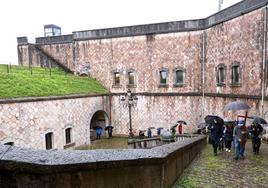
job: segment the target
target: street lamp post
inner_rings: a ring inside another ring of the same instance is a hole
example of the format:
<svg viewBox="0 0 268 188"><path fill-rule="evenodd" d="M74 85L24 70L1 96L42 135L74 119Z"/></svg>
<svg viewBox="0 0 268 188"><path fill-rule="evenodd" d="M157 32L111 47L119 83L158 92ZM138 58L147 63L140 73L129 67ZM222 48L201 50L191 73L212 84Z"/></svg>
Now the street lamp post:
<svg viewBox="0 0 268 188"><path fill-rule="evenodd" d="M131 139L134 135L132 125L132 118L131 109L132 105L133 107L137 104L137 100L138 100L137 96L133 96L133 94L132 94L130 89L129 88L125 96L122 97L121 100L123 102L124 106L128 107L129 115L129 136Z"/></svg>

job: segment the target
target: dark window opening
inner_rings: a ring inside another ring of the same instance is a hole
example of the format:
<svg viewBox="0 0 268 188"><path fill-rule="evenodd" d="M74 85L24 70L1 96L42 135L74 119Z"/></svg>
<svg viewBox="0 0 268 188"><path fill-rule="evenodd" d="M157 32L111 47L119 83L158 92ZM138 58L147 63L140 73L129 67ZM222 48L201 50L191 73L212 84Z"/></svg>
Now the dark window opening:
<svg viewBox="0 0 268 188"><path fill-rule="evenodd" d="M175 79L175 83L178 84L183 84L183 80L184 82L183 77L183 70L176 70L175 75L176 75Z"/></svg>
<svg viewBox="0 0 268 188"><path fill-rule="evenodd" d="M239 65L235 65L233 66L232 67L232 84L239 84L240 82L239 77L240 79L240 74L239 67L240 69Z"/></svg>
<svg viewBox="0 0 268 188"><path fill-rule="evenodd" d="M225 72L224 74L225 70L224 67L218 67L217 76L217 84L224 84L225 82Z"/></svg>
<svg viewBox="0 0 268 188"><path fill-rule="evenodd" d="M114 85L119 86L120 84L120 76L119 72L115 72L114 75Z"/></svg>
<svg viewBox="0 0 268 188"><path fill-rule="evenodd" d="M8 142L6 143L3 144L6 145L14 146L14 142Z"/></svg>
<svg viewBox="0 0 268 188"><path fill-rule="evenodd" d="M65 131L66 144L71 143L71 128L67 128Z"/></svg>
<svg viewBox="0 0 268 188"><path fill-rule="evenodd" d="M45 135L46 147L47 150L52 149L52 145L53 133L51 132L49 133L48 133Z"/></svg>
<svg viewBox="0 0 268 188"><path fill-rule="evenodd" d="M128 72L128 75L129 85L134 85L134 76L135 78L134 72Z"/></svg>
<svg viewBox="0 0 268 188"><path fill-rule="evenodd" d="M167 71L163 70L161 71L160 72L160 84L167 84Z"/></svg>

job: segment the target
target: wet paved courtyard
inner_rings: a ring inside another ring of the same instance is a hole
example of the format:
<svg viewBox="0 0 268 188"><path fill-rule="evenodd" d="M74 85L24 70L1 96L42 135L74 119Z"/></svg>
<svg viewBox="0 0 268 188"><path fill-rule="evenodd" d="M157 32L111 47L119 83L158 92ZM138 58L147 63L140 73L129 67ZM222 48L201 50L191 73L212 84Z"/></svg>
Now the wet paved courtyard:
<svg viewBox="0 0 268 188"><path fill-rule="evenodd" d="M175 184L172 188L179 188L183 187L188 188L194 187L201 188L219 188L223 187L230 188L268 188L268 144L262 143L259 155L253 155L251 147L251 140L248 140L246 147L245 155L245 159L237 161L233 160L234 155L233 150L231 153L225 152L220 152L218 156L214 156L212 151L212 147L209 143L204 149L184 172L179 180Z"/></svg>

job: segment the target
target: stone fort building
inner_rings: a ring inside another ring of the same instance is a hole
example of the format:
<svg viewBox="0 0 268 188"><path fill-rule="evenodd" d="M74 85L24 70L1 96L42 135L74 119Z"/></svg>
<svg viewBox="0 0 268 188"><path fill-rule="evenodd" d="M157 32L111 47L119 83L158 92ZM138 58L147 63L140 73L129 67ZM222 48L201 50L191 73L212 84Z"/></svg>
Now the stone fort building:
<svg viewBox="0 0 268 188"><path fill-rule="evenodd" d="M109 93L102 95L91 95L10 100L1 101L0 108L1 118L0 123L7 126L0 129L0 142L15 142L15 145L46 149L45 137L53 135L53 148L62 149L71 146L76 146L90 143L90 129L97 123L102 123L105 127L109 124L113 125L116 134L128 134L129 124L128 109L123 106L121 99L129 88L138 99L136 106L132 109L132 122L134 130L145 129L151 126L168 128L173 125L179 120L184 120L190 125L184 129L194 129L198 123L203 122L206 115L215 114L225 117L230 114L223 114L223 107L232 100L245 100L251 107L249 114L260 115L267 119L268 103L267 92L267 0L245 0L204 19L171 22L123 27L83 31L76 31L69 35L36 38L35 44L29 43L26 37L18 37L18 56L20 65L48 67L53 66L59 66L70 72L81 75L85 74L97 79L108 89ZM72 132L71 143L65 143L65 139L67 130Z"/></svg>

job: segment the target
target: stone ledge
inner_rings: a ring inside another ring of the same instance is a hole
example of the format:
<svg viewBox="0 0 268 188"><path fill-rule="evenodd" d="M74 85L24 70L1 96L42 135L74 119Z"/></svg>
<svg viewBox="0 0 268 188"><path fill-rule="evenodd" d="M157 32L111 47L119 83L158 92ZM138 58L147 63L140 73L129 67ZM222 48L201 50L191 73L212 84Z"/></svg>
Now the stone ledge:
<svg viewBox="0 0 268 188"><path fill-rule="evenodd" d="M64 96L60 96L40 97L32 97L18 98L0 99L0 104L18 103L33 102L43 101L56 100L72 99L81 98L93 97L112 96L117 96L124 95L127 93L120 92L119 93L115 93L97 94L74 95ZM175 92L138 92L132 94L143 96L183 96L188 97L195 96L199 97L202 96L202 92L187 92L183 93ZM211 97L232 98L253 99L261 99L261 95L252 95L238 94L218 93L205 93L205 97ZM264 96L264 100L268 101L268 96Z"/></svg>
<svg viewBox="0 0 268 188"><path fill-rule="evenodd" d="M68 150L56 151L38 150L14 147L4 145L0 145L0 154L1 158L0 165L0 170L9 170L24 171L38 173L44 173L74 171L84 169L84 170L89 169L123 167L126 165L130 165L158 163L162 163L165 158L174 152L183 148L187 148L207 138L203 135L199 135L182 143L178 142L168 144L150 149L115 149L117 150L107 149L80 151L76 150L72 151Z"/></svg>
<svg viewBox="0 0 268 188"><path fill-rule="evenodd" d="M109 96L109 94L107 93L105 94L81 94L73 95L59 96L55 96L37 97L24 97L16 98L0 99L0 104L17 103L33 102L42 101L56 100L73 99L79 98L96 97L105 96Z"/></svg>

